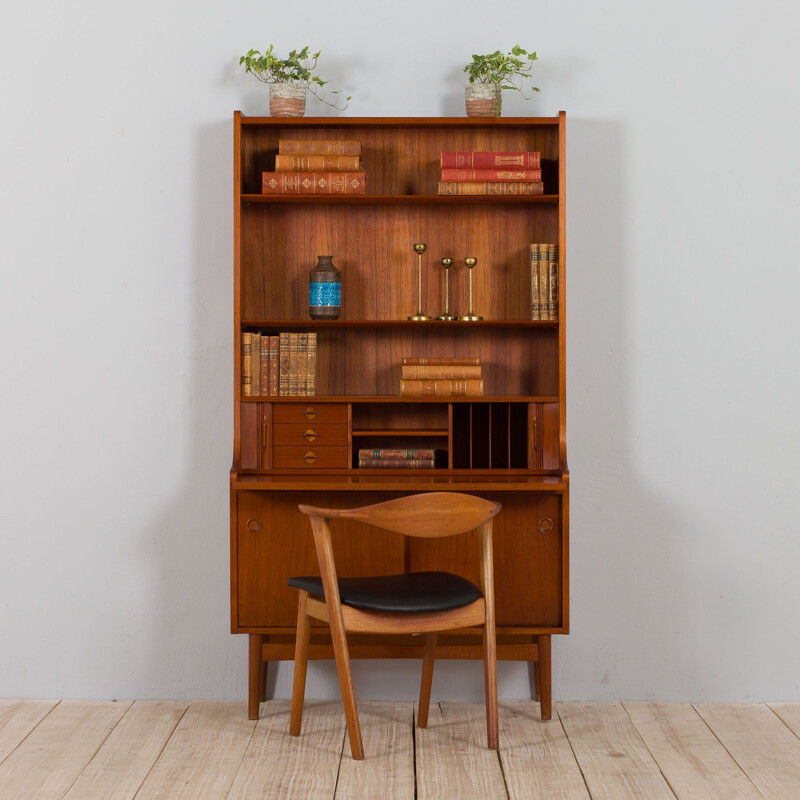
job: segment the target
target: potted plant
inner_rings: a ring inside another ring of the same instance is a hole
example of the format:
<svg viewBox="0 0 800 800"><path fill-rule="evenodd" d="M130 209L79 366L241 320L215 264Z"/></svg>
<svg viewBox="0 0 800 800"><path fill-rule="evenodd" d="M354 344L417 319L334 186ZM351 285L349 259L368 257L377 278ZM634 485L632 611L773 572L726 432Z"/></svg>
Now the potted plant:
<svg viewBox="0 0 800 800"><path fill-rule="evenodd" d="M253 48L240 58L239 63L245 67L245 71L270 86L270 115L275 116L303 116L305 112L306 92L309 91L319 99L332 107L343 110L351 98L347 96L344 107L337 106L340 90L329 92L336 97L332 101L326 98L326 92L324 88L328 82L313 74L321 52L309 53L308 45L299 51L293 49L285 59L281 59L273 54L274 45L270 45L263 54Z"/></svg>
<svg viewBox="0 0 800 800"><path fill-rule="evenodd" d="M470 78L465 90L466 111L468 116L500 116L502 103L502 90L516 90L529 100L523 89L524 78L529 78L534 61L538 60L535 51L527 51L516 44L509 53L504 54L500 50L484 55L473 54L472 61L464 67L464 71ZM531 87L531 92L539 92L538 87Z"/></svg>

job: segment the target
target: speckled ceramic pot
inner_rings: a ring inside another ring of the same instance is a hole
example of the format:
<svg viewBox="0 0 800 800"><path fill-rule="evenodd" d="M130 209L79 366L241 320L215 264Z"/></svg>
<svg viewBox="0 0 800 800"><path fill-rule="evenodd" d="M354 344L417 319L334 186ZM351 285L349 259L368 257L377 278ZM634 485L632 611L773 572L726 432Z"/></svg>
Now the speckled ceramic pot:
<svg viewBox="0 0 800 800"><path fill-rule="evenodd" d="M269 89L270 116L278 116L301 117L305 115L306 101L306 85L299 83L271 83Z"/></svg>
<svg viewBox="0 0 800 800"><path fill-rule="evenodd" d="M494 84L482 83L468 83L465 89L465 103L467 116L474 117L499 117L502 103L502 90Z"/></svg>

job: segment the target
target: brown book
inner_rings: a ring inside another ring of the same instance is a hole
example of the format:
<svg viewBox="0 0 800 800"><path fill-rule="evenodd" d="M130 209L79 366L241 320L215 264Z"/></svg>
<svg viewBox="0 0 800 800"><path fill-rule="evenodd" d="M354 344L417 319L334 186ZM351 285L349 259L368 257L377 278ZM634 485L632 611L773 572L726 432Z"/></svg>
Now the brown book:
<svg viewBox="0 0 800 800"><path fill-rule="evenodd" d="M498 182L518 181L537 182L542 182L542 174L540 169L535 170L471 169L458 169L442 168L441 173L441 180L447 182L483 181Z"/></svg>
<svg viewBox="0 0 800 800"><path fill-rule="evenodd" d="M435 468L435 461L433 458L427 459L401 459L363 458L359 457L358 463L360 468L410 469L431 469Z"/></svg>
<svg viewBox="0 0 800 800"><path fill-rule="evenodd" d="M359 459L363 458L384 459L435 459L435 449L359 449L358 454Z"/></svg>
<svg viewBox="0 0 800 800"><path fill-rule="evenodd" d="M307 392L307 366L308 344L308 333L298 333L298 340L297 379L298 389L297 394L301 396L305 396Z"/></svg>
<svg viewBox="0 0 800 800"><path fill-rule="evenodd" d="M270 396L279 396L280 392L280 375L279 352L279 337L275 335L268 336L269 342L269 381L268 386Z"/></svg>
<svg viewBox="0 0 800 800"><path fill-rule="evenodd" d="M403 365L401 368L401 378L405 380L418 379L480 379L482 376L482 370L481 366L455 366L451 365L435 366L417 366Z"/></svg>
<svg viewBox="0 0 800 800"><path fill-rule="evenodd" d="M279 172L356 172L361 171L359 156L328 155L319 155L300 154L296 155L276 155L275 170Z"/></svg>
<svg viewBox="0 0 800 800"><path fill-rule="evenodd" d="M247 397L252 396L252 334L245 331L242 335L242 340L241 355L242 359L241 372L241 380L242 396Z"/></svg>
<svg viewBox="0 0 800 800"><path fill-rule="evenodd" d="M251 336L251 358L252 362L251 393L252 396L261 396L260 370L261 370L260 364L261 358L260 347L261 335L254 332Z"/></svg>
<svg viewBox="0 0 800 800"><path fill-rule="evenodd" d="M513 196L539 195L543 194L543 182L451 182L439 181L438 186L438 195L470 195Z"/></svg>
<svg viewBox="0 0 800 800"><path fill-rule="evenodd" d="M541 169L541 153L536 151L527 152L507 151L447 151L441 153L441 168L479 169Z"/></svg>
<svg viewBox="0 0 800 800"><path fill-rule="evenodd" d="M306 394L310 396L314 396L316 392L316 372L317 350L317 332L308 333L307 379Z"/></svg>
<svg viewBox="0 0 800 800"><path fill-rule="evenodd" d="M269 395L269 337L263 334L260 338L260 393L263 397Z"/></svg>
<svg viewBox="0 0 800 800"><path fill-rule="evenodd" d="M442 358L438 357L426 358L420 358L404 357L401 363L405 366L480 366L481 362L479 358Z"/></svg>
<svg viewBox="0 0 800 800"><path fill-rule="evenodd" d="M319 195L357 195L365 193L365 174L361 172L263 172L262 177L262 194Z"/></svg>
<svg viewBox="0 0 800 800"><path fill-rule="evenodd" d="M541 312L539 286L539 249L538 244L530 244L530 316L531 320L541 320Z"/></svg>
<svg viewBox="0 0 800 800"><path fill-rule="evenodd" d="M558 320L558 244L550 244L548 247L548 268L549 274L547 288L547 303L546 307L547 319L552 320Z"/></svg>
<svg viewBox="0 0 800 800"><path fill-rule="evenodd" d="M299 334L295 333L288 334L289 346L288 386L288 396L298 396L298 375L299 353Z"/></svg>
<svg viewBox="0 0 800 800"><path fill-rule="evenodd" d="M301 139L279 139L278 149L279 155L300 155L304 154L323 155L348 155L361 156L361 143L357 140L333 139L329 140Z"/></svg>
<svg viewBox="0 0 800 800"><path fill-rule="evenodd" d="M289 396L289 359L290 355L289 348L289 332L281 332L279 335L279 396Z"/></svg>
<svg viewBox="0 0 800 800"><path fill-rule="evenodd" d="M400 396L415 397L483 396L484 391L484 380L400 380Z"/></svg>

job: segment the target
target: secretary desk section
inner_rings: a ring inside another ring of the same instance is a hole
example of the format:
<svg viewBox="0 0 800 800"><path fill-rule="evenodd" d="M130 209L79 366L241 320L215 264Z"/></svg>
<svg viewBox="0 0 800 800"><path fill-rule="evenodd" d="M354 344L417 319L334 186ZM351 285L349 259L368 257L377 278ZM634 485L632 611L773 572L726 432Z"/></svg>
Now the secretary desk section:
<svg viewBox="0 0 800 800"><path fill-rule="evenodd" d="M416 492L463 490L503 504L494 524L498 658L530 662L545 719L550 715L550 635L568 632L568 485L565 406L565 116L537 118L249 118L237 111L234 118L234 450L231 474L231 632L250 636L249 714L257 717L268 661L293 659L297 597L285 582L291 575L319 573L310 527L296 507L301 503L333 507L364 505ZM334 520L331 527L337 566L341 577L441 569L478 580L477 546L472 535L441 540L411 540L349 521ZM366 195L261 195L261 173L273 170L280 139L360 140ZM438 196L440 154L445 151L540 151L544 194L528 196ZM316 334L316 388L313 396L242 395L242 334L276 336L281 333ZM480 358L485 393L477 397L399 397L403 358ZM530 244L558 244L558 319L531 319ZM308 275L320 254L331 254L342 275L342 311L338 320L311 320L308 314ZM468 274L463 259L474 256L473 295L479 322L408 321L417 304L415 241L427 243L422 275L423 310L434 318L445 309L442 257L451 257L449 304L453 314L467 314ZM358 450L435 450L434 466L427 469L359 469ZM422 649L412 637L349 636L352 658L421 657ZM440 635L436 658L482 658L480 630ZM327 629L312 631L311 658L333 658Z"/></svg>

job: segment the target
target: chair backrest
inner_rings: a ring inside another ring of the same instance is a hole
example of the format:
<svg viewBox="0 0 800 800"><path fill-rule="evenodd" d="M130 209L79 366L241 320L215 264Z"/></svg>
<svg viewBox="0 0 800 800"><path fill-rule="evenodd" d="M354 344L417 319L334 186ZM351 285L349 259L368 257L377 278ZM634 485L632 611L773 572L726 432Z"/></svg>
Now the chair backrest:
<svg viewBox="0 0 800 800"><path fill-rule="evenodd" d="M357 520L390 531L413 537L443 537L466 533L479 527L497 514L501 508L500 504L468 494L451 492L433 492L407 496L359 508L339 510L319 508L306 505L299 505L300 511L308 516L325 519L336 518Z"/></svg>

